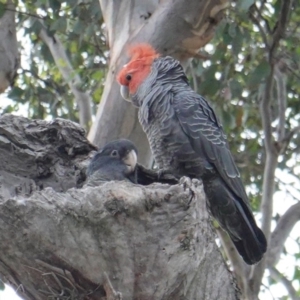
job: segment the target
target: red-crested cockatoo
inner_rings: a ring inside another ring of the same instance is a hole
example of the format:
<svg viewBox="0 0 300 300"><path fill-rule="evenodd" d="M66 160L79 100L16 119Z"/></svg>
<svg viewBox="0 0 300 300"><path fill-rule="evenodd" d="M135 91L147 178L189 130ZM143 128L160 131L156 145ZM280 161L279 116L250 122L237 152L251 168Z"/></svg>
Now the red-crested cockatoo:
<svg viewBox="0 0 300 300"><path fill-rule="evenodd" d="M139 120L148 138L156 163L161 170L169 172L178 177L185 176L202 179L209 209L223 229L227 231L237 250L247 264L254 264L260 261L267 248L267 244L264 234L256 224L240 175L232 156L222 127L209 103L191 88L180 62L168 56L162 57L149 44L141 44L131 47L129 52L131 59L119 72L117 79L121 86L121 95L139 109Z"/></svg>

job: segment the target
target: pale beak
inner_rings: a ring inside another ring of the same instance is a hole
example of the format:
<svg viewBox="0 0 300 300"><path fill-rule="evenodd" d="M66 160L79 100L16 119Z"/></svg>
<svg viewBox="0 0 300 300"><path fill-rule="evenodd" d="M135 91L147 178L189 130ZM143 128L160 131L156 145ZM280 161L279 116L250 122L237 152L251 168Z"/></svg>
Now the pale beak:
<svg viewBox="0 0 300 300"><path fill-rule="evenodd" d="M137 163L137 152L136 154L135 150L131 150L125 157L123 160L124 162L128 167L128 172L130 172L130 173L134 171Z"/></svg>
<svg viewBox="0 0 300 300"><path fill-rule="evenodd" d="M121 85L120 91L121 95L125 100L130 102L131 100L131 98L129 92L129 88L127 86Z"/></svg>

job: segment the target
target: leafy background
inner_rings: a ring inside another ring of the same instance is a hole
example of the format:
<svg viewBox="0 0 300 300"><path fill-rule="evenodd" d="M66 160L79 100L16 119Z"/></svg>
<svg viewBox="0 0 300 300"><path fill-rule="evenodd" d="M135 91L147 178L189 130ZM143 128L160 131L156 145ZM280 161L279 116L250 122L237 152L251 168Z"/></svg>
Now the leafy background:
<svg viewBox="0 0 300 300"><path fill-rule="evenodd" d="M272 33L276 28L282 0L256 1L250 0L232 1L224 19L218 26L214 38L202 51L202 59L192 58L186 68L192 86L201 94L210 100L227 133L230 146L247 188L253 209L258 211L262 192L262 177L265 160L264 141L261 117L259 113L260 96L266 85L266 79L270 73L270 65L268 59L269 50L267 44ZM21 67L14 87L9 90L5 96L1 95L0 109L1 113L19 113L32 118L49 119L60 117L79 122L78 109L68 85L64 80L47 46L39 37L41 20L46 27L48 34L58 36L64 46L75 73L79 75L82 83L80 88L92 97L92 109L94 116L103 91L103 84L108 69L109 51L106 41L106 32L98 0L69 1L49 0L35 0L31 1L17 1L17 26L19 46L21 53ZM284 39L280 41L276 59L283 62L284 67L282 75L286 84L287 105L285 125L287 129L294 129L299 126L300 110L300 87L299 83L300 75L300 10L295 1ZM290 205L299 201L300 197L299 175L300 171L300 135L295 133L279 159L276 175L276 190L274 201L273 227ZM294 229L287 243L278 268L292 283L300 298L299 281L300 277L299 260L299 233ZM277 293L278 283L267 276L261 289L276 299L290 299L286 291L281 287ZM275 137L278 117L277 89L273 88L272 123ZM0 0L0 16L5 12L4 1Z"/></svg>

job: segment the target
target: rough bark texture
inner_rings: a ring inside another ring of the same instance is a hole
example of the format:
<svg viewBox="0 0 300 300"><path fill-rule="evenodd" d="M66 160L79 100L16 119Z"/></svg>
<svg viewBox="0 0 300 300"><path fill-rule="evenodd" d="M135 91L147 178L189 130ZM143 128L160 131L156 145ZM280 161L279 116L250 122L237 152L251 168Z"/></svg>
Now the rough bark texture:
<svg viewBox="0 0 300 300"><path fill-rule="evenodd" d="M16 76L20 61L20 57L18 52L18 48L16 36L15 16L14 9L15 11L15 6L12 1L8 0L6 6L8 10L5 13L0 19L0 93L4 92L8 86L14 85L13 84Z"/></svg>
<svg viewBox="0 0 300 300"><path fill-rule="evenodd" d="M26 118L6 114L0 118L0 175L1 185L0 187L1 197L13 197L21 193L22 194L30 195L34 190L39 190L47 187L51 187L58 192L62 192L72 187L80 187L86 178L84 169L88 161L88 155L92 150L96 150L96 147L89 143L85 137L85 132L78 124L62 119L57 119L52 122L48 122L41 120L29 120Z"/></svg>
<svg viewBox="0 0 300 300"><path fill-rule="evenodd" d="M0 194L0 267L1 279L18 288L18 293L25 299L142 299L207 299L230 300L239 298L232 275L228 270L215 243L215 234L212 230L201 183L197 181L191 183L187 178L177 185L171 185L157 183L149 186L136 185L126 182L108 182L96 187L85 186L81 188L84 177L84 170L94 147L85 139L83 130L74 123L60 119L49 123L42 121L33 121L20 117L6 115L0 118L1 187Z"/></svg>
<svg viewBox="0 0 300 300"><path fill-rule="evenodd" d="M121 99L118 85L115 79L116 74L127 61L126 48L128 44L139 42L147 42L151 44L160 52L164 54L169 54L183 61L192 56L212 38L215 27L221 19L223 11L228 4L228 0L215 0L211 1L199 0L189 1L188 6L184 0L166 1L149 0L133 1L121 1L99 0L106 25L110 50L110 64L104 90L95 121L89 134L89 139L100 146L110 140L122 137L129 138L141 147L140 153L140 161L145 164L149 163L151 154L147 139L137 119L137 111L128 103Z"/></svg>

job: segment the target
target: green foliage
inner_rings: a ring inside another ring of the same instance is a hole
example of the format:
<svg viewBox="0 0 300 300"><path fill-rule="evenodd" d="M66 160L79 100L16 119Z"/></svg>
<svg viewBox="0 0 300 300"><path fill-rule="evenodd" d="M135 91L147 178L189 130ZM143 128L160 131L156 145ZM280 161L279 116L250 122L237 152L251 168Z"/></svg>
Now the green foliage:
<svg viewBox="0 0 300 300"><path fill-rule="evenodd" d="M192 63L196 76L192 82L197 82L198 92L209 99L221 121L228 136L229 143L245 183L252 187L251 196L252 205L255 209L259 209L262 187L262 176L265 157L263 147L264 139L262 131L261 117L259 111L259 93L264 89L266 80L270 73L270 63L268 59L268 48L264 43L262 34L249 15L253 13L252 6L254 0L242 0L232 4L227 16L218 27L214 38L208 48L211 55L209 61L199 61L194 59ZM288 112L286 122L286 128L293 128L300 118L300 105L299 96L300 92L299 79L299 69L300 53L299 32L297 23L300 19L300 11L299 7L291 16L288 30L295 34L288 34L280 44L277 59L284 59L290 69L286 71L288 102ZM281 1L268 1L268 4L261 8L261 16L257 16L269 31L266 37L271 42L271 34L275 28ZM292 173L285 163L292 157L295 147L289 146L278 167ZM277 94L276 85L274 85L272 105L273 109L274 133L278 114ZM292 144L299 145L296 135ZM262 2L255 1L256 5L260 7Z"/></svg>
<svg viewBox="0 0 300 300"><path fill-rule="evenodd" d="M255 0L241 0L237 2L237 7L239 11L244 11L244 12L248 11L248 10L252 4L253 5L255 2Z"/></svg>
<svg viewBox="0 0 300 300"><path fill-rule="evenodd" d="M81 88L92 95L94 107L94 113L102 94L107 65L107 49L103 29L103 21L98 0L75 1L43 0L35 0L31 1L19 1L16 15L18 36L22 53L22 67L14 88L8 93L8 97L16 103L29 105L29 117L36 118L64 117L78 122L78 110L72 94L67 83L63 79L54 61L51 53L39 36L42 27L42 23L46 26L48 34L53 37L57 36L63 44L75 71L81 77L83 84ZM6 107L2 107L2 113L9 111L11 107L17 107L11 104ZM26 14L21 12L25 10Z"/></svg>
<svg viewBox="0 0 300 300"><path fill-rule="evenodd" d="M5 3L0 2L0 18L5 14L6 8L6 7Z"/></svg>
<svg viewBox="0 0 300 300"><path fill-rule="evenodd" d="M287 104L285 127L288 132L299 125L300 115L300 87L299 83L300 75L300 33L299 29L300 15L300 7L295 5L290 16L289 26L285 29L287 33L280 42L274 60L269 61L269 51L273 33L276 28L281 6L283 0L258 1L246 0L233 2L227 16L218 27L214 38L206 48L211 56L209 61L192 60L192 64L196 74L191 82L195 83L200 93L209 99L222 123L229 140L230 147L241 173L243 180L246 185L252 208L256 211L260 211L260 206L265 158L261 115L259 110L260 98L266 87L266 79L270 76L271 64L284 63L283 75L286 84ZM299 166L300 134L295 134L280 157L278 168L289 174L299 177ZM273 136L276 141L279 108L278 103L278 89L275 80L271 95ZM294 276L289 280L299 283L300 275L298 264L294 271ZM285 248L282 255L287 257L291 257L290 249ZM279 178L276 184L277 191L283 188ZM269 277L269 287L278 282ZM299 193L299 181L292 186ZM293 193L289 193L289 197L299 201ZM290 299L289 295L275 299ZM300 256L292 254L297 261ZM279 216L272 222L277 223ZM299 239L295 242L299 245ZM300 297L300 289L297 293ZM255 24L260 24L260 28ZM284 212L286 206L280 214Z"/></svg>

